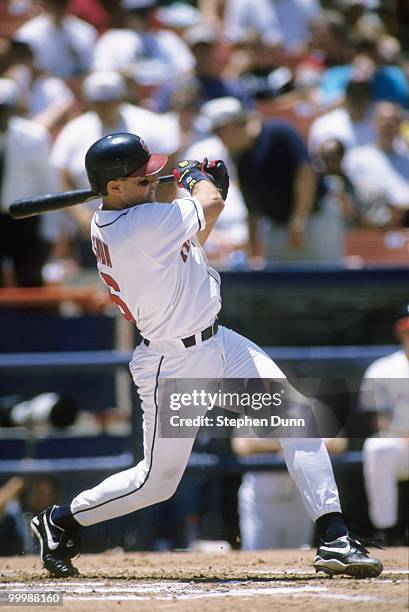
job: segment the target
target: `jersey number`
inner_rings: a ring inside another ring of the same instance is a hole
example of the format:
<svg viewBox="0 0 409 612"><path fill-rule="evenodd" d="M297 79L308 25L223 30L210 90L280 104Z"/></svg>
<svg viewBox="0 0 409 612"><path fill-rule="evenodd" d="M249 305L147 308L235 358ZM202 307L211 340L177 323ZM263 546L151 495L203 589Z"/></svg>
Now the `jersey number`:
<svg viewBox="0 0 409 612"><path fill-rule="evenodd" d="M109 289L110 300L116 305L117 305L125 319L136 324L136 322L130 311L128 307L119 296L117 293L113 293L113 291L120 292L120 288L117 282L109 275L100 271L100 276Z"/></svg>

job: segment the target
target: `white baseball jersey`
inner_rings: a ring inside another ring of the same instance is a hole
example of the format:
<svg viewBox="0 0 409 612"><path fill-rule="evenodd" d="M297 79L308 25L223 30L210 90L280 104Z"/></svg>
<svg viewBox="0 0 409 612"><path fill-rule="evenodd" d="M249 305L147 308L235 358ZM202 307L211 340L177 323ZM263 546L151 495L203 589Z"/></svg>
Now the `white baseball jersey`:
<svg viewBox="0 0 409 612"><path fill-rule="evenodd" d="M409 435L409 360L404 351L400 350L386 357L374 361L365 372L361 386L360 395L360 408L365 411L372 411L385 414L391 418L390 435Z"/></svg>
<svg viewBox="0 0 409 612"><path fill-rule="evenodd" d="M220 278L217 272L208 266L203 250L195 238L196 234L206 226L202 207L199 201L192 197L174 200L171 204L154 202L114 211L96 210L91 227L92 246L97 259L100 276L109 288L112 300L128 320L135 322L143 337L150 340L162 340L184 338L211 325L215 319L221 307L220 292Z"/></svg>

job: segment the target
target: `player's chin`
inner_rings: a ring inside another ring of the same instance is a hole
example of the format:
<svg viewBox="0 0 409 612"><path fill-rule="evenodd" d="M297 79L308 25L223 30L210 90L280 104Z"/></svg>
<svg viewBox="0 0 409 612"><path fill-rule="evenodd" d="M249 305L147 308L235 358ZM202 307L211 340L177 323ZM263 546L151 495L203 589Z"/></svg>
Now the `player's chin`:
<svg viewBox="0 0 409 612"><path fill-rule="evenodd" d="M156 198L156 187L154 190L150 190L147 194L146 199L147 202L154 202Z"/></svg>

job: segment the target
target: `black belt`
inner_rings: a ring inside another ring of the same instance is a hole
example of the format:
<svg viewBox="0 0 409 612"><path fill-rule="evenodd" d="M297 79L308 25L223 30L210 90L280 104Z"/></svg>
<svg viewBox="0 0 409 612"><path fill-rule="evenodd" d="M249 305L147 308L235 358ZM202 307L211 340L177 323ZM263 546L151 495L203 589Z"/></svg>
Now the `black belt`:
<svg viewBox="0 0 409 612"><path fill-rule="evenodd" d="M201 336L202 341L205 341L216 335L218 330L218 320L216 319L214 323L210 326L202 331ZM185 348L188 348L196 345L196 339L195 334L186 338L181 339L182 343L184 344ZM146 339L142 340L146 346L150 346L150 341Z"/></svg>

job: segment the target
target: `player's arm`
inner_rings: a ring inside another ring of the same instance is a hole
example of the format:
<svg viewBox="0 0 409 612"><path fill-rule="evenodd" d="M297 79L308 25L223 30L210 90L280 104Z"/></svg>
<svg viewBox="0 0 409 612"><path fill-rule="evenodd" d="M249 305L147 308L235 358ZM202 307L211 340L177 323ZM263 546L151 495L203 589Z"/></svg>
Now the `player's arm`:
<svg viewBox="0 0 409 612"><path fill-rule="evenodd" d="M199 200L202 207L206 223L206 227L202 231L198 232L197 237L200 244L203 245L206 241L224 207L224 201L218 188L206 179L197 183L192 190L192 195Z"/></svg>
<svg viewBox="0 0 409 612"><path fill-rule="evenodd" d="M212 162L206 166L207 159L201 163L195 160L183 160L172 170L179 186L184 187L193 196L199 201L202 207L206 225L204 229L198 232L197 236L200 244L203 245L208 237L224 207L224 200L227 194L228 186L228 176L226 168L223 162Z"/></svg>
<svg viewBox="0 0 409 612"><path fill-rule="evenodd" d="M309 218L314 204L317 185L316 176L309 162L300 164L295 177L294 194L295 198L293 211L289 221L289 228L290 240L293 247L298 248L302 247L304 243L304 235Z"/></svg>

